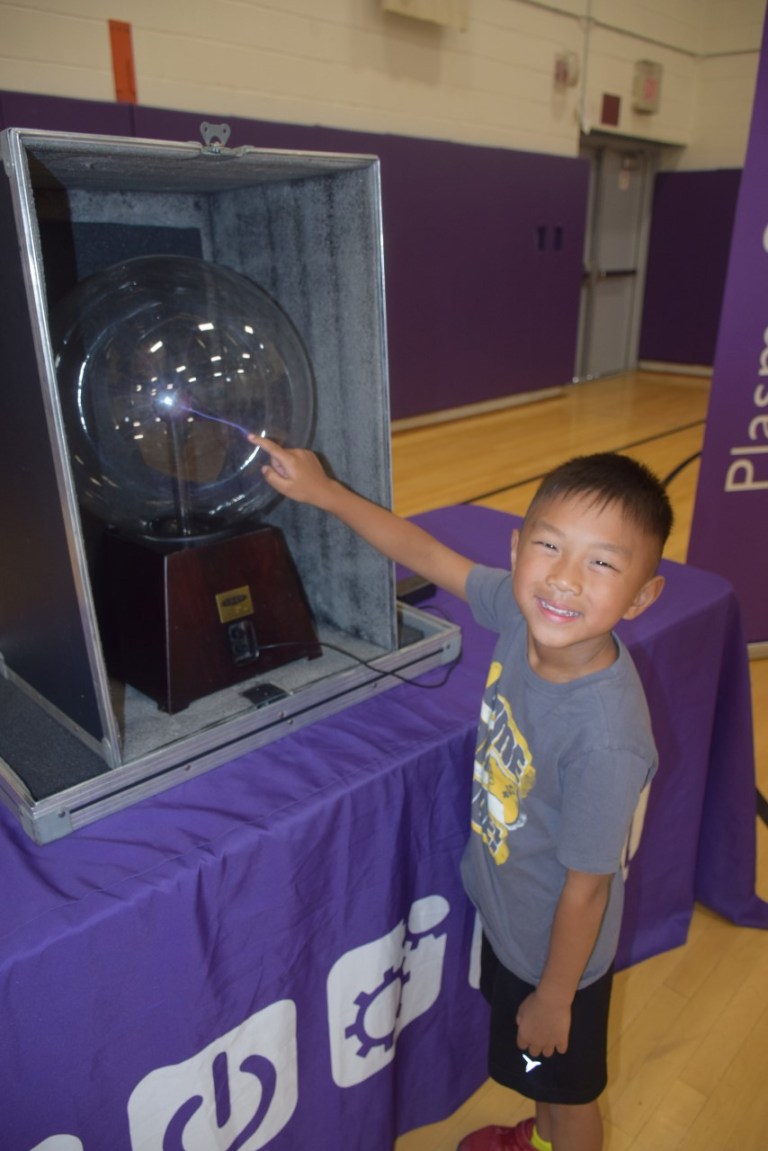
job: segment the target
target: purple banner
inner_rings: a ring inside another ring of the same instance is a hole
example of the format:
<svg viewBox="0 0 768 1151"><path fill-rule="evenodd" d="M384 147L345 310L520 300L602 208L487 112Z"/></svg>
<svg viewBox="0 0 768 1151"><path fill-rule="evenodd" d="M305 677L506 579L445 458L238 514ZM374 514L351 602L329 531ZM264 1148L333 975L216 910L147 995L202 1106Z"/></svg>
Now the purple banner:
<svg viewBox="0 0 768 1151"><path fill-rule="evenodd" d="M768 641L768 554L765 531L768 518L768 147L768 20L765 26L746 161L740 189L716 353L712 389L687 562L719 573L732 581L740 601L748 642Z"/></svg>

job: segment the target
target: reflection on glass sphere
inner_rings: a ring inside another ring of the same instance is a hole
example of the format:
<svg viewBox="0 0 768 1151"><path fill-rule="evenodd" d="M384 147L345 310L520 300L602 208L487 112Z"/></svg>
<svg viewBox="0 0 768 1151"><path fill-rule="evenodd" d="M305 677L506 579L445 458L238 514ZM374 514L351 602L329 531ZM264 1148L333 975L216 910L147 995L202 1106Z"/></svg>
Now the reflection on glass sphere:
<svg viewBox="0 0 768 1151"><path fill-rule="evenodd" d="M283 310L256 284L230 269L188 257L158 256L128 260L80 283L56 309L52 322L58 382L71 459L81 503L100 519L131 537L168 541L232 531L276 501L276 495L260 475L265 453L246 439L250 431L299 447L310 439L314 407L314 383L311 365L299 334Z"/></svg>

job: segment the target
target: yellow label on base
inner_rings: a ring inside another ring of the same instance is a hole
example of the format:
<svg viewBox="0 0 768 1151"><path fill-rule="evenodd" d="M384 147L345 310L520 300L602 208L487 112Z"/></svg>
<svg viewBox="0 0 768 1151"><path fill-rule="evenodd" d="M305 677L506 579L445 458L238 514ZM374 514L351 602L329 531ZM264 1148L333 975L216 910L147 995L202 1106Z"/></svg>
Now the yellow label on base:
<svg viewBox="0 0 768 1151"><path fill-rule="evenodd" d="M225 623L250 615L254 610L250 589L247 585L226 592L220 593L215 596L220 622Z"/></svg>

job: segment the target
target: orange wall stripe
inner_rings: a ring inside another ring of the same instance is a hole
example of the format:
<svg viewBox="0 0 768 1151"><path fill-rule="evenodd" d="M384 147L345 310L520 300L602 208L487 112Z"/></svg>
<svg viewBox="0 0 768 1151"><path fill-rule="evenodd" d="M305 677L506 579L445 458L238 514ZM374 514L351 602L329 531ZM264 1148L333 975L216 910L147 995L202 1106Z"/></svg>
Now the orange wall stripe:
<svg viewBox="0 0 768 1151"><path fill-rule="evenodd" d="M137 104L137 93L131 24L123 21L109 20L109 29L115 90L116 102Z"/></svg>

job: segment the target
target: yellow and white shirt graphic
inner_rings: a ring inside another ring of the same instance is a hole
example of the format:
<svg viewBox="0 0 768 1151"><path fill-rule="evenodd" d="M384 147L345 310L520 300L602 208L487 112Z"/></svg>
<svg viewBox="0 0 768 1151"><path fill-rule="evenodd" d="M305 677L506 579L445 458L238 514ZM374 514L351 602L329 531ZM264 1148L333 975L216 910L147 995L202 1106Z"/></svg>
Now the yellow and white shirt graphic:
<svg viewBox="0 0 768 1151"><path fill-rule="evenodd" d="M502 670L502 664L495 660L490 667L481 713L478 742L474 764L472 808L472 831L480 835L497 866L505 863L509 855L508 836L526 823L524 800L536 783L536 773L527 741L515 722L509 702L495 692Z"/></svg>

